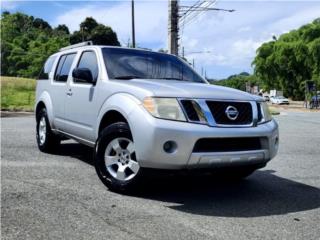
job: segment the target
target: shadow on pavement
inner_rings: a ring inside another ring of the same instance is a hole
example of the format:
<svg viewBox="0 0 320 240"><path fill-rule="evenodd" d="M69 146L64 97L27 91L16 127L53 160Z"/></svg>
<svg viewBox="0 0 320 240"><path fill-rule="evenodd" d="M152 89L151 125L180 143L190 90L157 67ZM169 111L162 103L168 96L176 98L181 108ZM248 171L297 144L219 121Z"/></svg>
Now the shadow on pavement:
<svg viewBox="0 0 320 240"><path fill-rule="evenodd" d="M156 200L167 204L169 208L183 212L200 215L228 217L253 217L279 215L315 209L320 207L320 189L301 183L275 175L275 171L269 170L259 170L245 180L234 182L228 182L211 177L213 176L194 174L164 174L148 177L137 192L131 196L148 199ZM74 157L93 166L93 152L91 148L75 143L62 144L62 146L59 154Z"/></svg>
<svg viewBox="0 0 320 240"><path fill-rule="evenodd" d="M79 159L80 160L90 165L94 166L94 155L93 148L87 146L82 144L71 142L62 142L62 143L59 148L59 151L56 151L58 152L53 154L63 156L68 156Z"/></svg>

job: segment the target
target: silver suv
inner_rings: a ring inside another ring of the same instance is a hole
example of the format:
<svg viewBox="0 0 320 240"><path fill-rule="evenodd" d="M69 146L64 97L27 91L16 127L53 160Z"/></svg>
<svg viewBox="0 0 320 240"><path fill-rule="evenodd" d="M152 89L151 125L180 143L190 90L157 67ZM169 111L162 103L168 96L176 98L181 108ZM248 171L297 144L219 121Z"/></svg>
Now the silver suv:
<svg viewBox="0 0 320 240"><path fill-rule="evenodd" d="M99 177L109 188L116 191L127 190L138 184L147 169L205 169L210 171L214 168L221 167L232 170L233 177L246 177L255 170L262 167L277 154L278 146L278 125L271 117L266 104L262 98L233 89L211 85L197 74L184 60L172 55L149 51L106 46L96 46L87 42L62 49L47 60L37 82L36 99L37 142L40 150L44 152L51 152L56 150L61 141L70 138L94 148L95 154L95 166Z"/></svg>

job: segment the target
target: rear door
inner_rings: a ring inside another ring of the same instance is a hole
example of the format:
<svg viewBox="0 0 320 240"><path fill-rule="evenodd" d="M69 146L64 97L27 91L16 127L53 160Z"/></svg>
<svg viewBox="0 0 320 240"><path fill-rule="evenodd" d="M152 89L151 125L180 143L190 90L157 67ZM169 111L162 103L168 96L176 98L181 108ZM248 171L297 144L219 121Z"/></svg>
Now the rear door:
<svg viewBox="0 0 320 240"><path fill-rule="evenodd" d="M77 81L77 79L72 78L69 84L68 88L69 94L66 100L66 121L68 132L73 135L84 140L94 141L94 124L96 123L97 113L100 107L97 103L98 88L97 87L100 75L97 52L94 50L85 50L81 52L75 68L86 68L90 70L94 79L96 80L96 84L87 83L82 81Z"/></svg>
<svg viewBox="0 0 320 240"><path fill-rule="evenodd" d="M63 130L65 126L65 101L68 88L67 82L70 77L70 70L76 55L76 51L72 53L64 54L59 57L59 58L50 89L50 93L52 102L54 127L57 129Z"/></svg>

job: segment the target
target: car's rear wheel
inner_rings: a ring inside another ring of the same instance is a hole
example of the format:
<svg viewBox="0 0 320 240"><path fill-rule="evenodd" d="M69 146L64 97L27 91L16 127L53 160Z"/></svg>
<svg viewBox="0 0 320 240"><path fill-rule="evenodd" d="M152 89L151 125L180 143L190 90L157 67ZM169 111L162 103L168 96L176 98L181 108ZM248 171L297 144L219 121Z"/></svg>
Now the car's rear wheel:
<svg viewBox="0 0 320 240"><path fill-rule="evenodd" d="M50 153L48 152L53 152L57 149L60 144L60 138L52 132L47 114L46 108L42 108L37 114L37 118L36 134L37 144L40 151Z"/></svg>
<svg viewBox="0 0 320 240"><path fill-rule="evenodd" d="M138 186L138 183L142 175L143 170L140 166L137 160L135 147L128 124L120 122L119 123L115 123L109 126L102 131L96 145L95 160L95 165L97 173L102 182L112 191L123 192L131 190Z"/></svg>

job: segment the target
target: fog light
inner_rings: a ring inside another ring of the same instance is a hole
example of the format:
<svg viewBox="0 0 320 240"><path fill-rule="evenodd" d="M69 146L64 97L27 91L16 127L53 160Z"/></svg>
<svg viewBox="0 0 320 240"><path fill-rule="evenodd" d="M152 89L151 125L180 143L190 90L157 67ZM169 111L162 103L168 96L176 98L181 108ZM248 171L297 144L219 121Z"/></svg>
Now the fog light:
<svg viewBox="0 0 320 240"><path fill-rule="evenodd" d="M173 141L168 141L164 143L163 148L166 153L174 153L177 149L177 143Z"/></svg>

